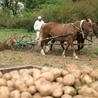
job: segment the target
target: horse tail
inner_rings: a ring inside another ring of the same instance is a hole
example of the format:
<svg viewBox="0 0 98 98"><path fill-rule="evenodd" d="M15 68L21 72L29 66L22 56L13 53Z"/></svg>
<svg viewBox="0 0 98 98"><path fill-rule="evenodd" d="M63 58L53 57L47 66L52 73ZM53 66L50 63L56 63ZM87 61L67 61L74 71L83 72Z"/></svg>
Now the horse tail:
<svg viewBox="0 0 98 98"><path fill-rule="evenodd" d="M40 27L40 32L39 36L38 45L41 46L41 44L43 37L43 29L42 29L45 24L46 23L42 24L41 29Z"/></svg>

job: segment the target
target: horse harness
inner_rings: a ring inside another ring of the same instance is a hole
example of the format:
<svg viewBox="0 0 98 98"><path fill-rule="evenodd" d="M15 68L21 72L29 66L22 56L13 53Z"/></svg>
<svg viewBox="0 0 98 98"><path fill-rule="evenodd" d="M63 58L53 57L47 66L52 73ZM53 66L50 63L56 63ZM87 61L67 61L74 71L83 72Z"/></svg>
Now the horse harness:
<svg viewBox="0 0 98 98"><path fill-rule="evenodd" d="M69 35L72 35L74 32L71 32L66 34L63 34L64 31L64 28L66 24L64 24L62 25L61 32L63 33L61 35L53 36L53 37L47 37L48 38L42 39L42 40L50 40L50 39L53 39L58 37L65 37ZM75 28L79 30L83 37L84 38L84 32L82 28L82 24L84 20L81 20L81 22L80 22L80 28L79 28L72 23L69 24L74 27L73 29ZM92 42L92 37L90 37L91 38L91 40L86 38L86 40L90 41L90 42ZM81 29L80 28L81 28Z"/></svg>
<svg viewBox="0 0 98 98"><path fill-rule="evenodd" d="M92 36L88 36L90 37L90 39L86 38L85 37L84 33L85 35L85 31L83 31L82 26L82 24L84 20L81 20L80 24L80 28L79 28L72 23L70 25L79 30L80 31L80 35L81 33L84 40L84 38L87 40L91 42L94 42L92 40Z"/></svg>

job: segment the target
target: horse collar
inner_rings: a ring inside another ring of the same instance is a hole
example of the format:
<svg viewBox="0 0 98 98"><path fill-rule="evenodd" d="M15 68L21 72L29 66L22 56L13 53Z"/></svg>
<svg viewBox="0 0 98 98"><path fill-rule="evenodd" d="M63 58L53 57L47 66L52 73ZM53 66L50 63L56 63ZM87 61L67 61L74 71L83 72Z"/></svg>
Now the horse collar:
<svg viewBox="0 0 98 98"><path fill-rule="evenodd" d="M84 39L84 33L83 32L82 25L84 20L81 20L80 22L80 26L81 32L80 32L82 35Z"/></svg>

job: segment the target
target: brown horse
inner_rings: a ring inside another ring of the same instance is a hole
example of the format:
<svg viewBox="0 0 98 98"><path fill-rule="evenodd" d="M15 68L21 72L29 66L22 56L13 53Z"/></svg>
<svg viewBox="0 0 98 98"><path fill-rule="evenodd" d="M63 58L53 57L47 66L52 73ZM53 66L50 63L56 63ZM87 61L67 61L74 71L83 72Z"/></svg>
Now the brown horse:
<svg viewBox="0 0 98 98"><path fill-rule="evenodd" d="M86 19L84 20L75 22L75 23L62 24L51 22L47 23L41 27L40 33L40 37L39 41L41 48L41 54L44 55L45 55L45 53L43 47L45 44L47 47L48 42L52 39L62 42L67 42L67 45L62 54L64 57L69 46L71 46L73 51L73 55L75 58L79 58L78 57L76 54L74 46L73 41L76 40L78 35L81 34L82 34L83 38L86 38L90 33L88 32L93 32L92 25L92 23L90 19ZM51 36L50 37L50 38L47 37Z"/></svg>
<svg viewBox="0 0 98 98"><path fill-rule="evenodd" d="M78 35L76 41L77 39L77 44L78 48L77 51L79 51L84 47L84 43L85 39L83 38L82 34L80 34ZM94 34L90 36L90 40L92 43L92 36L95 35L97 39L98 37L98 22L92 24L93 32ZM52 51L53 43L54 45L55 41L54 39L51 40L50 51ZM62 48L64 51L64 44L63 46L64 42L60 42Z"/></svg>

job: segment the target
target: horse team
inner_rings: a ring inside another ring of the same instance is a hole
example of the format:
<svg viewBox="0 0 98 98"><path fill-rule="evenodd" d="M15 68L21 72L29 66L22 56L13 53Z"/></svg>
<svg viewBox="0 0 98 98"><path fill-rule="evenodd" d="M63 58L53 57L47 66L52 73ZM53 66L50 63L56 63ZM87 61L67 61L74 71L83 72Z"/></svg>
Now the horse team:
<svg viewBox="0 0 98 98"><path fill-rule="evenodd" d="M77 40L78 46L78 50L82 49L84 46L84 42L86 38L87 40L87 36L95 35L98 39L98 23L91 23L93 22L89 19L84 19L86 20L77 21L73 23L62 24L58 23L51 22L43 24L40 30L40 33L39 44L41 48L41 54L44 55L45 55L45 52L43 47L45 46L46 48L46 52L50 51L49 50L48 43L50 41L52 41L53 44L55 41L59 41L60 42L63 49L63 51L62 55L65 56L66 56L66 53L70 45L73 51L73 56L76 60L78 58L74 45L74 41ZM63 46L64 41L65 42L67 43L66 47ZM51 48L52 50L52 46L51 44Z"/></svg>

